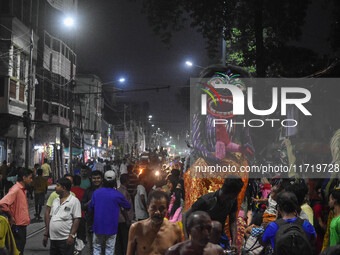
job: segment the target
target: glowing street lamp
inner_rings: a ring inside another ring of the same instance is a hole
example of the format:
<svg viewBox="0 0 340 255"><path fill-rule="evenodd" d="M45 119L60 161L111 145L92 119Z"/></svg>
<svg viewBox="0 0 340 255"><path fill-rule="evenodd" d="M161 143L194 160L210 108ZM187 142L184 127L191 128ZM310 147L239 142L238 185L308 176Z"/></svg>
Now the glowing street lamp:
<svg viewBox="0 0 340 255"><path fill-rule="evenodd" d="M204 69L204 67L199 65L197 65L190 61L186 61L185 63L188 67L192 67L192 66L202 69Z"/></svg>
<svg viewBox="0 0 340 255"><path fill-rule="evenodd" d="M67 27L74 27L75 25L75 20L71 17L66 17L65 19L64 17L63 24Z"/></svg>
<svg viewBox="0 0 340 255"><path fill-rule="evenodd" d="M127 80L123 77L121 77L120 79L119 77L119 82L122 83L123 83Z"/></svg>
<svg viewBox="0 0 340 255"><path fill-rule="evenodd" d="M193 63L190 61L186 61L185 63L186 65L191 67L192 65L193 67Z"/></svg>

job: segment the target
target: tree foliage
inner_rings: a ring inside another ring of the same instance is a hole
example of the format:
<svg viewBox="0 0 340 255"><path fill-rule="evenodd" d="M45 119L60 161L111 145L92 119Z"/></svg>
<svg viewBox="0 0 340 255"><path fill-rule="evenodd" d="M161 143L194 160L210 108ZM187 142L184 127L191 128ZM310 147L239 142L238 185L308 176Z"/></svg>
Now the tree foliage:
<svg viewBox="0 0 340 255"><path fill-rule="evenodd" d="M162 41L170 46L171 40L174 33L184 29L188 24L193 28L203 35L207 42L207 49L210 57L215 57L220 51L222 35L227 44L227 55L226 60L235 64L245 66L249 71L254 72L256 67L257 76L264 77L268 71L268 67L272 66L278 59L286 54L286 50L291 51L287 45L288 42L299 39L310 0L283 0L279 1L275 0L256 0L252 1L240 0L202 0L198 1L190 0L175 0L171 1L159 0L143 0L143 9L154 32L159 35Z"/></svg>

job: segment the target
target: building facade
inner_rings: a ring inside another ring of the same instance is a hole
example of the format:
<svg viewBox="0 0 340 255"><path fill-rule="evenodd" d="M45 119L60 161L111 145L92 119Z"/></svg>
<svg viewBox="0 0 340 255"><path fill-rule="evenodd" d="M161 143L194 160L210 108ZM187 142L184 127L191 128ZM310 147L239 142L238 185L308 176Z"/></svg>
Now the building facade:
<svg viewBox="0 0 340 255"><path fill-rule="evenodd" d="M77 1L61 1L39 0L39 17L38 32L39 36L37 66L37 78L38 82L35 92L35 104L36 108L35 117L35 126L36 134L33 153L34 163L44 164L45 158L51 165L53 172L53 177L58 178L68 172L68 158L67 149L71 146L76 147L74 138L70 143L70 119L74 117L74 112L71 108L74 99L72 91L74 89L76 69L75 38L75 32L63 26L61 19L70 13L76 14L77 10Z"/></svg>
<svg viewBox="0 0 340 255"><path fill-rule="evenodd" d="M31 90L31 99L30 115L33 120L35 117L35 108L34 108L36 79L37 47L39 38L37 30L38 20L38 1L10 0L1 0L0 7L0 159L2 162L5 158L9 163L15 161L18 166L23 166L25 159L26 129L23 116L27 112L28 90ZM30 140L34 140L34 125L33 123L30 134ZM30 73L29 66L31 57L33 64ZM32 159L28 164L32 165Z"/></svg>
<svg viewBox="0 0 340 255"><path fill-rule="evenodd" d="M93 74L80 74L76 77L75 98L76 96L75 105L75 128L79 135L79 139L83 153L84 160L86 163L88 159L100 157L102 156L103 141L102 132L102 110L104 102L102 96L102 82L100 78Z"/></svg>

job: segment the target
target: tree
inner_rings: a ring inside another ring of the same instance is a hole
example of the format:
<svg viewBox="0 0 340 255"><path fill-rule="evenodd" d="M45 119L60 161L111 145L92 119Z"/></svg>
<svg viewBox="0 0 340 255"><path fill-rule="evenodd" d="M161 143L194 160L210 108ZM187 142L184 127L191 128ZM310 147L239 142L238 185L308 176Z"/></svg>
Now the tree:
<svg viewBox="0 0 340 255"><path fill-rule="evenodd" d="M197 29L207 41L207 49L210 56L213 57L220 51L218 50L222 36L227 42L227 61L234 58L238 61L248 67L250 71L254 71L256 66L256 72L258 77L265 77L268 68L273 62L273 53L278 53L283 57L285 52L279 50L284 48L288 42L298 39L301 34L301 26L303 25L306 12L310 0L301 0L297 1L289 0L276 1L264 0L256 0L252 1L240 0L218 0L214 1L204 0L199 1L189 0L176 0L172 1L158 0L143 0L143 9L154 32L158 35L164 43L170 45L172 36L174 33L184 29L187 22L192 27Z"/></svg>

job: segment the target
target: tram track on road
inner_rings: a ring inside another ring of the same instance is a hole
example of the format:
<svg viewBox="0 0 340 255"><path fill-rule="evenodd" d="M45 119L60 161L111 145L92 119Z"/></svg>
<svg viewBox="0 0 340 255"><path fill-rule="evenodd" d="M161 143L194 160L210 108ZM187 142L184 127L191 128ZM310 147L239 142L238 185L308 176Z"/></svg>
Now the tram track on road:
<svg viewBox="0 0 340 255"><path fill-rule="evenodd" d="M26 239L29 239L42 232L45 230L45 226L44 226L40 228L39 229L34 231L26 236Z"/></svg>

